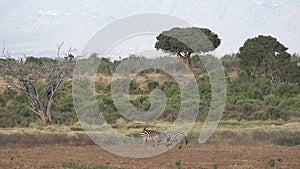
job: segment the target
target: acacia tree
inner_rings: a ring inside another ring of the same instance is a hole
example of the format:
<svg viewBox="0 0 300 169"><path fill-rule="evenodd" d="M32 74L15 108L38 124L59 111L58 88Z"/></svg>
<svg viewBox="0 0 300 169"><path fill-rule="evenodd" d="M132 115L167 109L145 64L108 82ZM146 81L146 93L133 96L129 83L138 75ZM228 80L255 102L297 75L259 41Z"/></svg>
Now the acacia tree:
<svg viewBox="0 0 300 169"><path fill-rule="evenodd" d="M192 70L191 55L193 52L202 53L212 51L220 45L221 41L218 36L217 34L206 28L191 27L189 28L180 28L176 27L171 29L172 30L164 31L156 37L157 41L155 44L155 48L158 50L160 49L164 51L169 53L176 54L179 59L183 62Z"/></svg>
<svg viewBox="0 0 300 169"><path fill-rule="evenodd" d="M29 102L31 106L31 111L36 114L41 121L44 126L46 126L52 122L51 108L54 101L57 97L60 91L68 86L68 84L64 82L71 77L75 63L76 58L71 54L74 50L70 48L68 52L64 54L65 56L64 58L60 57L60 50L63 44L58 45L57 56L56 58L37 58L24 56L24 58L20 59L16 59L12 57L10 53L5 50L5 47L3 47L0 65L0 73L3 79L7 85L6 87L25 93L28 98Z"/></svg>

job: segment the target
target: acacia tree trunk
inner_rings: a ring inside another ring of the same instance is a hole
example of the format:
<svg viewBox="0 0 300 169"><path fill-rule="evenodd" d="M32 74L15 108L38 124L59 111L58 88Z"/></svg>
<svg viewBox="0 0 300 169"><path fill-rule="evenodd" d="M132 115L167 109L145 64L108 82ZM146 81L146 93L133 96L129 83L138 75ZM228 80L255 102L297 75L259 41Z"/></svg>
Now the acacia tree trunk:
<svg viewBox="0 0 300 169"><path fill-rule="evenodd" d="M192 70L193 67L192 66L191 57L190 59L191 52L187 52L186 54L182 54L179 50L179 52L177 52L177 56L187 67L188 68Z"/></svg>

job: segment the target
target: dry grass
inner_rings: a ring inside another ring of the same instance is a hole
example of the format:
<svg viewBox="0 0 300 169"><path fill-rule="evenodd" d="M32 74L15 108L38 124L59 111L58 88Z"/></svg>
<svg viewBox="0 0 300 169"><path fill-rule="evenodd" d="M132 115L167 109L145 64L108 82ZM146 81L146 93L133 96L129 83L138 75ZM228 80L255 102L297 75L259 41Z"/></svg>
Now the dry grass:
<svg viewBox="0 0 300 169"><path fill-rule="evenodd" d="M275 121L255 121L249 122L227 121L221 121L211 137L205 142L205 145L224 145L222 146L231 145L253 146L268 145L272 145L276 139L280 137L293 138L300 138L300 126L299 122L291 122L283 123ZM41 126L39 123L35 123L26 128L20 128L0 129L0 146L13 145L21 145L26 146L50 144L75 145L91 145L93 143L88 137L85 131L81 127L79 123L69 126L53 125L45 127ZM135 122L130 122L120 118L116 123L111 126L114 130L127 136L138 138L144 127L162 132L166 131L168 128L172 127L173 123L162 121L154 121L150 123ZM204 123L197 122L186 136L189 141L189 146L198 145L198 141L199 135ZM101 130L102 126L90 126L89 133L101 134L104 130Z"/></svg>
<svg viewBox="0 0 300 169"><path fill-rule="evenodd" d="M152 74L147 74L142 76L140 75L132 76L133 80L135 80L139 85L141 89L145 89L145 88L147 85L147 81L149 80L153 80L157 81L161 84L167 81L167 77L165 75L154 73L150 73ZM101 83L105 85L107 85L111 83L113 79L113 76L101 74L99 73L95 75L97 76L93 76L89 78L95 79L95 81ZM119 75L114 75L114 78L123 78Z"/></svg>
<svg viewBox="0 0 300 169"><path fill-rule="evenodd" d="M112 80L112 76L102 74L98 73L97 72L96 77L94 77L96 82L99 82L105 84L103 85L108 85Z"/></svg>
<svg viewBox="0 0 300 169"><path fill-rule="evenodd" d="M220 121L220 122L216 130L218 132L227 131L231 131L237 133L246 133L256 131L270 132L277 131L281 131L300 132L300 121L289 122L277 121ZM27 128L0 128L0 134L30 133L28 134L37 133L43 134L52 133L61 133L74 134L84 132L79 130L81 127L80 123L76 123L71 126L55 125L51 125L44 128L38 121L37 123L33 123ZM157 120L149 123L137 122L130 122L123 119L118 119L116 123L112 125L112 127L122 132L124 131L124 134L131 134L141 130L143 127L147 126L148 128L155 129L160 131L164 131L169 128L174 124L174 123L161 120ZM204 124L203 122L196 122L190 132L195 132L200 131Z"/></svg>

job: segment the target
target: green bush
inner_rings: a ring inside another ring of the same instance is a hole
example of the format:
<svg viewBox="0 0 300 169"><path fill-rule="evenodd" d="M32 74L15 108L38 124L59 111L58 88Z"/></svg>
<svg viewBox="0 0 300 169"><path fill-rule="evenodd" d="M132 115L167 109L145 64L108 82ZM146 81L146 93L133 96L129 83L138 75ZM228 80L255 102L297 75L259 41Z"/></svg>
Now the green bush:
<svg viewBox="0 0 300 169"><path fill-rule="evenodd" d="M149 96L139 96L141 97L137 97L135 100L131 100L131 102L133 105L134 106L138 109L144 111L149 110L149 109L151 105L149 100Z"/></svg>
<svg viewBox="0 0 300 169"><path fill-rule="evenodd" d="M175 161L177 162L175 164L177 168L177 169L181 169L181 160L179 159Z"/></svg>
<svg viewBox="0 0 300 169"><path fill-rule="evenodd" d="M282 99L278 106L280 109L287 108L300 108L300 93L298 97L291 97L284 99Z"/></svg>
<svg viewBox="0 0 300 169"><path fill-rule="evenodd" d="M277 86L274 92L275 94L276 95L280 97L293 97L297 96L300 92L300 88L298 84L294 83L282 83L278 85Z"/></svg>
<svg viewBox="0 0 300 169"><path fill-rule="evenodd" d="M251 99L243 99L239 100L235 103L240 106L244 112L253 112L261 108L262 104L262 101L261 100Z"/></svg>
<svg viewBox="0 0 300 169"><path fill-rule="evenodd" d="M0 127L4 128L9 127L28 127L30 123L35 121L35 119L31 113L29 117L27 116L25 116L20 113L16 112L13 112L7 109L3 108L1 108L0 111Z"/></svg>
<svg viewBox="0 0 300 169"><path fill-rule="evenodd" d="M279 102L280 104L281 98L280 97L272 94L265 96L264 99L264 104L267 105L274 106L278 106Z"/></svg>
<svg viewBox="0 0 300 169"><path fill-rule="evenodd" d="M147 83L147 88L150 92L151 91L158 87L159 86L159 82L154 80L148 80Z"/></svg>
<svg viewBox="0 0 300 169"><path fill-rule="evenodd" d="M109 110L110 111L116 111L116 106L115 108L114 101L112 99L112 95L109 93L105 94L103 94L96 96L97 101L98 105L99 108L101 112L104 112Z"/></svg>
<svg viewBox="0 0 300 169"><path fill-rule="evenodd" d="M133 79L130 83L129 88L129 94L142 94L143 92L139 86L139 84L135 81Z"/></svg>
<svg viewBox="0 0 300 169"><path fill-rule="evenodd" d="M53 111L62 112L75 112L73 103L73 99L71 90L63 90L65 91L61 91L56 99L53 104L53 109L52 109Z"/></svg>
<svg viewBox="0 0 300 169"><path fill-rule="evenodd" d="M259 112L255 112L254 115L254 120L266 120L270 119L270 116L267 112L263 111L257 111Z"/></svg>
<svg viewBox="0 0 300 169"><path fill-rule="evenodd" d="M262 76L259 80L259 86L261 90L265 91L264 94L266 94L270 92L271 90L271 80L266 76Z"/></svg>
<svg viewBox="0 0 300 169"><path fill-rule="evenodd" d="M71 112L65 111L61 112L53 111L52 114L52 123L55 124L67 125L71 125L78 121L77 116L75 112Z"/></svg>
<svg viewBox="0 0 300 169"><path fill-rule="evenodd" d="M171 115L169 115L164 119L169 122L174 122L176 120L177 116Z"/></svg>
<svg viewBox="0 0 300 169"><path fill-rule="evenodd" d="M281 114L280 110L278 108L270 106L271 107L267 107L266 110L265 110L269 117L267 118L270 120L284 119L284 114Z"/></svg>
<svg viewBox="0 0 300 169"><path fill-rule="evenodd" d="M0 104L3 105L0 109L0 127L25 127L29 126L30 122L36 121L33 113L31 112L29 103L28 102L27 97L25 94L21 93L17 93L17 92L10 89L7 89L9 90L5 90L2 94L0 94L1 101L0 99Z"/></svg>
<svg viewBox="0 0 300 169"><path fill-rule="evenodd" d="M171 97L175 95L179 95L180 93L180 89L178 85L175 81L167 81L164 83L160 86L159 85L159 89L160 89L165 93L167 97Z"/></svg>
<svg viewBox="0 0 300 169"><path fill-rule="evenodd" d="M292 146L300 145L300 137L280 137L278 138L277 138L272 142L277 145Z"/></svg>
<svg viewBox="0 0 300 169"><path fill-rule="evenodd" d="M95 84L95 88L96 92L99 92L97 93L102 92L107 92L107 88L103 83L97 82Z"/></svg>
<svg viewBox="0 0 300 169"><path fill-rule="evenodd" d="M197 80L198 87L201 99L202 99L206 101L211 99L211 85L208 77L203 77L205 78L201 78Z"/></svg>
<svg viewBox="0 0 300 169"><path fill-rule="evenodd" d="M96 97L99 109L102 114L107 122L110 124L115 123L121 116L117 111L116 107L115 107L113 99L112 101L112 97L111 93L106 93L108 94L103 94L99 95Z"/></svg>

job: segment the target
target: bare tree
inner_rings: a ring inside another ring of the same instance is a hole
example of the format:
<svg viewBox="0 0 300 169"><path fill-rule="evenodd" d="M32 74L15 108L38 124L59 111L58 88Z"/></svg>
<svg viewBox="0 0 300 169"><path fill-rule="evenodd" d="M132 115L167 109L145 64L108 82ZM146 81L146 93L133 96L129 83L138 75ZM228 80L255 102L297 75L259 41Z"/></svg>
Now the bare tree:
<svg viewBox="0 0 300 169"><path fill-rule="evenodd" d="M32 112L36 114L41 121L43 125L47 126L47 125L51 124L52 120L51 110L53 103L57 97L59 92L63 89L69 86L71 83L66 83L66 80L70 80L72 74L76 59L72 53L76 50L70 48L68 52L64 53L64 57L60 57L61 50L63 43L57 45L57 56L54 58L39 58L29 57L24 54L24 58L18 59L12 57L10 52L6 51L3 45L2 56L0 56L0 73L6 84L6 87L16 90L20 92L24 92L27 96L30 104Z"/></svg>

